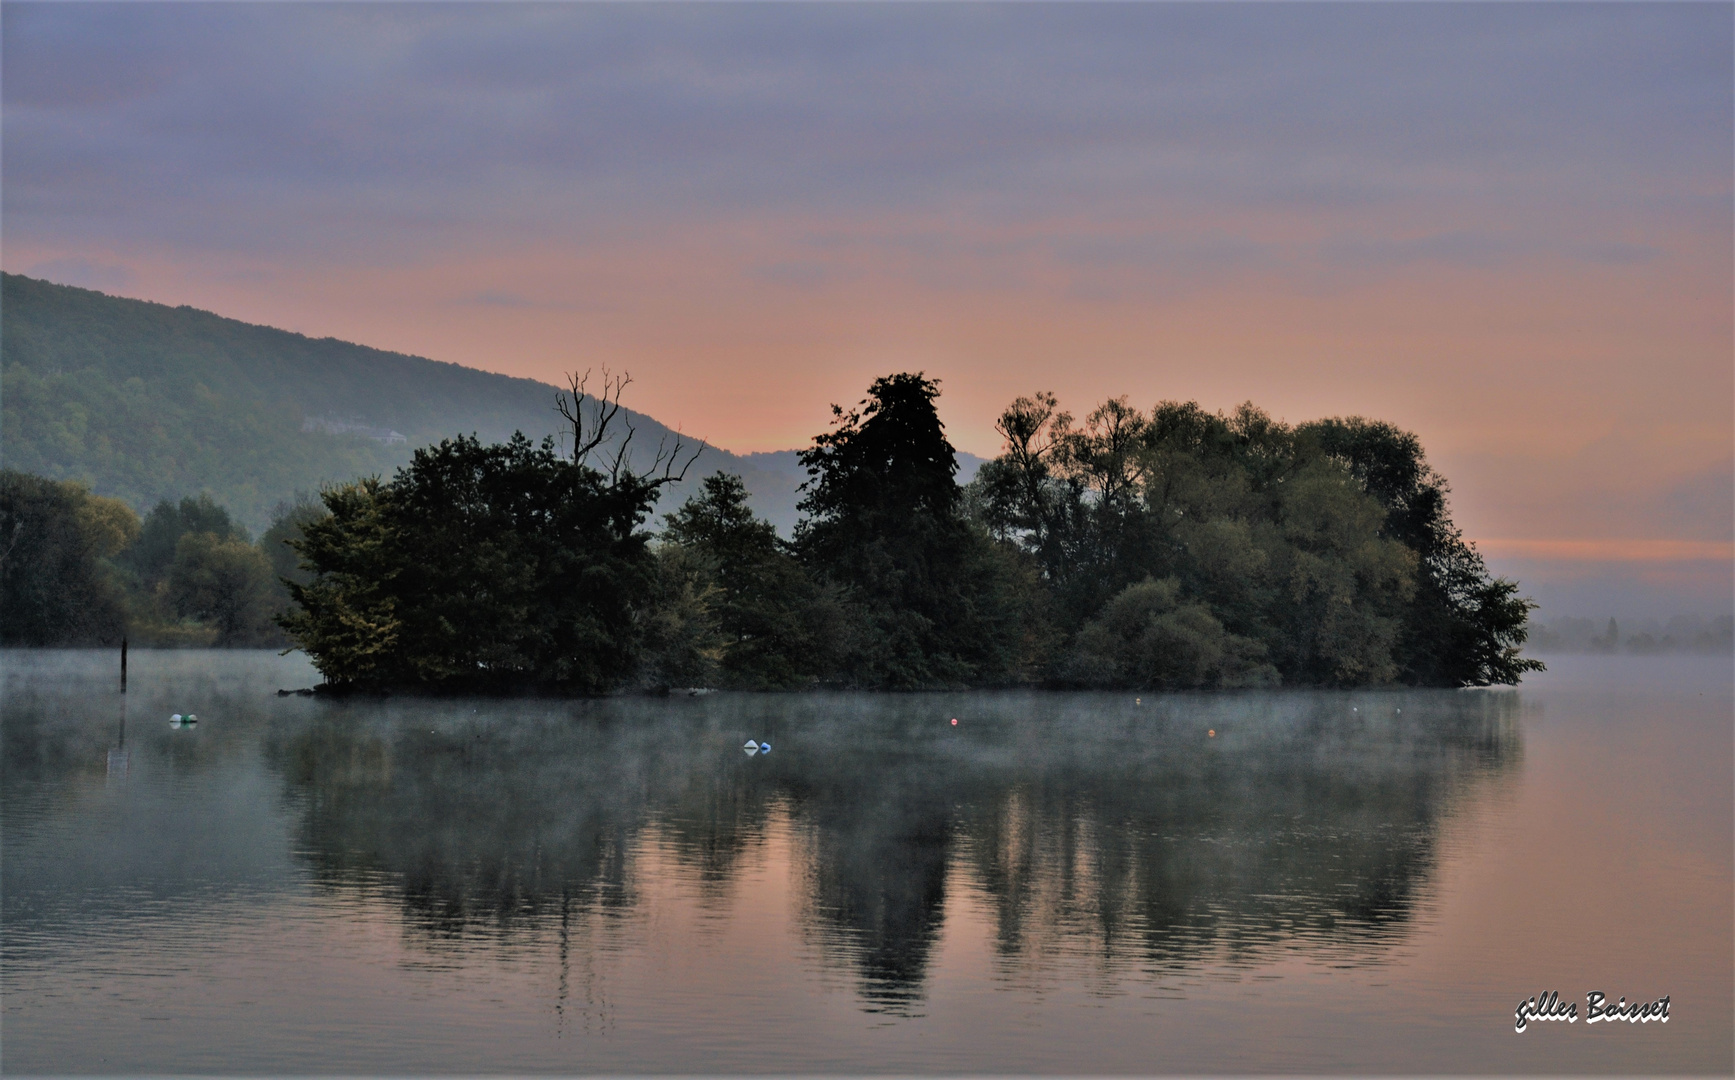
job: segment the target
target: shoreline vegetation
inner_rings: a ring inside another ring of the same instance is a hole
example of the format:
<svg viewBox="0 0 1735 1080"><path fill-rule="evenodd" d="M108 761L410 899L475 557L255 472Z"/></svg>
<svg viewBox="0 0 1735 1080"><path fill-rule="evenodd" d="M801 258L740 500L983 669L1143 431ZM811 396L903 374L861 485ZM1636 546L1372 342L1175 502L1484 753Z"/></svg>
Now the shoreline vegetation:
<svg viewBox="0 0 1735 1080"><path fill-rule="evenodd" d="M568 450L518 434L499 444L460 436L420 450L390 480L368 476L280 506L258 545L209 496L161 502L141 521L126 504L69 484L7 470L0 479L0 579L4 644L106 643L283 646L305 649L332 691L589 695L677 688L907 690L1026 686L1165 690L1297 686L1471 686L1514 683L1541 664L1520 654L1533 604L1487 568L1447 515L1447 488L1413 435L1374 420L1333 418L1290 427L1246 403L1230 415L1165 401L1144 413L1117 397L1076 420L1049 393L1017 398L998 419L1003 451L965 486L934 406L941 387L918 372L881 377L799 456L807 472L801 523L787 542L749 507L741 477L718 471L651 530L659 495L693 471L699 450L676 439L645 455L619 399L630 379L606 375L597 394L578 376L557 400Z"/></svg>

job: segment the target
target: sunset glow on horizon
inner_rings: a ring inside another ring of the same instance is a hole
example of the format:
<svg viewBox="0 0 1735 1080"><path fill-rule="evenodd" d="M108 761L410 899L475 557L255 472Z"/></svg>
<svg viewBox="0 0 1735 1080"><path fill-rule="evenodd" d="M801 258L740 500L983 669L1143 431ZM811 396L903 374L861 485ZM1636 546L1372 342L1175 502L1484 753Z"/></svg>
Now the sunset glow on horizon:
<svg viewBox="0 0 1735 1080"><path fill-rule="evenodd" d="M1176 399L1227 411L1248 400L1287 422L1362 414L1414 431L1453 487L1453 517L1491 560L1539 586L1586 565L1676 566L1667 604L1727 611L1735 533L1734 9L1726 5L821 5L8 5L4 18L5 270L549 382L593 365L632 371L629 406L738 453L803 446L879 374L918 369L942 381L941 413L958 448L995 455L994 418L1014 396L1050 389L1075 416L1121 394L1141 408Z"/></svg>

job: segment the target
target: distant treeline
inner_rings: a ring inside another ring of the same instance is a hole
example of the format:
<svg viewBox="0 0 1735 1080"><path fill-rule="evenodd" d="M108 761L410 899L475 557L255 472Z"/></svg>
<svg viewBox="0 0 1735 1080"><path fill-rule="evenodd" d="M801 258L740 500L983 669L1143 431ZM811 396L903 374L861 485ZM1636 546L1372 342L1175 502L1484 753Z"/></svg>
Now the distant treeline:
<svg viewBox="0 0 1735 1080"><path fill-rule="evenodd" d="M810 476L793 541L753 514L740 478L717 472L654 533L646 527L661 491L680 477L685 457L644 472L599 451L631 442L608 430L623 382L611 383L594 410L570 412L570 452L520 436L493 446L462 436L419 451L392 479L366 478L285 507L257 545L208 497L161 503L142 522L122 504L70 485L8 471L0 497L4 642L16 645L133 640L244 645L291 641L305 649L333 687L588 693L694 686L916 688L1015 685L1169 688L1405 684L1451 686L1509 683L1541 665L1520 656L1530 604L1511 582L1493 577L1448 519L1445 481L1431 470L1414 435L1358 418L1286 426L1248 404L1228 416L1168 401L1145 413L1116 398L1076 421L1049 394L1017 399L999 419L1004 452L960 488L955 455L934 409L939 386L917 373L882 378L800 457Z"/></svg>
<svg viewBox="0 0 1735 1080"><path fill-rule="evenodd" d="M1709 618L1679 615L1667 620L1628 620L1563 617L1533 622L1526 651L1532 653L1627 653L1643 655L1675 653L1727 654L1735 650L1735 617L1724 615Z"/></svg>
<svg viewBox="0 0 1735 1080"><path fill-rule="evenodd" d="M459 437L421 451L389 482L372 478L325 491L326 517L304 523L296 547L308 580L288 584L295 608L281 623L336 687L604 692L626 687L793 688L826 684L891 689L1022 684L1170 688L1404 683L1449 686L1512 682L1540 665L1519 655L1530 605L1511 582L1492 577L1446 516L1446 483L1428 468L1416 438L1387 425L1353 418L1288 427L1249 405L1228 416L1167 402L1145 414L1115 399L1076 422L1048 395L1018 399L999 420L1005 451L964 488L934 406L938 385L916 373L882 378L801 456L809 475L801 525L789 543L750 511L739 479L717 473L653 535L643 527L676 466L646 473L589 457L604 431L574 426L571 456L521 437L494 446Z"/></svg>
<svg viewBox="0 0 1735 1080"><path fill-rule="evenodd" d="M311 500L280 506L274 523L256 545L228 511L205 495L161 502L142 519L120 499L96 496L78 483L51 480L8 469L0 472L0 644L31 646L118 644L124 636L141 645L283 646L290 642L273 620L289 606L285 580L301 576L295 554L283 541L299 534L300 523L322 516L325 511Z"/></svg>

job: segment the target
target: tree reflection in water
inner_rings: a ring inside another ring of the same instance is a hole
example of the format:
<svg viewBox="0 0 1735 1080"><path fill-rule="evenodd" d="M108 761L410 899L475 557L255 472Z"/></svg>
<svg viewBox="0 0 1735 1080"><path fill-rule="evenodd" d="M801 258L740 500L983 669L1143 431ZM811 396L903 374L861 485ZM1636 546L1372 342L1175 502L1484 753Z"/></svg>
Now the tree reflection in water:
<svg viewBox="0 0 1735 1080"><path fill-rule="evenodd" d="M1060 964L1089 963L1109 982L1131 972L1153 977L1263 962L1287 952L1334 964L1378 964L1408 927L1435 861L1439 827L1456 803L1515 766L1520 753L1515 692L1309 693L1152 697L1076 694L859 696L757 695L577 703L405 701L335 703L313 722L277 729L267 749L300 812L300 852L328 889L385 889L400 897L409 934L437 953L443 941L492 934L504 948L569 938L582 925L586 950L601 948L644 907L634 851L667 851L707 906L724 907L743 860L783 815L798 842L802 930L826 964L854 971L865 1008L901 1013L918 1009L951 892L975 891L991 914L1001 977L1040 983ZM775 753L749 761L739 747L746 736L773 738Z"/></svg>

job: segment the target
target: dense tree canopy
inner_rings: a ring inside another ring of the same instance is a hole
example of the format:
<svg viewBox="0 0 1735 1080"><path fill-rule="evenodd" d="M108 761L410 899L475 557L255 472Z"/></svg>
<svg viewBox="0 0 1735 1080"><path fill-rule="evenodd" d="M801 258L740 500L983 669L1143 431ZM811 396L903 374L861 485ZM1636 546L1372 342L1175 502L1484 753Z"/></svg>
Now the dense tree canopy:
<svg viewBox="0 0 1735 1080"><path fill-rule="evenodd" d="M164 498L143 519L137 541L125 553L124 562L146 582L154 585L168 574L182 538L190 534L209 534L219 539L232 539L245 543L248 539L246 530L233 520L226 507L216 503L208 493L184 497L176 504Z"/></svg>
<svg viewBox="0 0 1735 1080"><path fill-rule="evenodd" d="M552 439L535 446L521 435L490 447L464 436L421 451L389 484L370 479L328 490L323 497L330 517L307 525L296 547L313 579L288 586L298 608L282 623L333 682L385 686L550 686L590 693L613 688L633 674L640 635L636 620L655 583L655 564L640 526L650 509L657 488L631 472L615 477L556 455Z"/></svg>
<svg viewBox="0 0 1735 1080"><path fill-rule="evenodd" d="M1093 684L1228 685L1265 680L1264 663L1286 684L1355 685L1400 681L1429 685L1477 685L1511 681L1540 665L1519 657L1529 605L1510 582L1492 577L1446 516L1446 485L1427 465L1415 437L1374 421L1333 419L1292 428L1245 404L1230 416L1209 414L1193 403L1160 403L1145 416L1121 398L1105 403L1077 424L1048 393L1016 400L999 419L1006 451L979 474L969 498L975 517L999 539L1032 555L1057 597L1062 632L1075 636L1071 659L1060 675ZM1218 640L1235 662L1180 670L1104 660L1144 640L1179 640L1183 623L1195 639L1170 651L1213 653Z"/></svg>
<svg viewBox="0 0 1735 1080"><path fill-rule="evenodd" d="M145 645L282 645L285 640L271 618L288 603L288 595L271 570L270 549L252 545L224 508L205 495L159 504L142 522L121 500L95 496L82 486L7 470L0 478L0 643L27 645L111 645L124 638ZM290 536L295 523L287 520L277 527L277 537Z"/></svg>
<svg viewBox="0 0 1735 1080"><path fill-rule="evenodd" d="M1145 413L1116 398L1075 422L1048 393L1015 400L999 420L1006 447L965 490L955 484L955 455L936 412L937 383L908 372L880 379L806 451L805 520L789 544L751 513L740 478L717 473L652 536L641 530L658 485L619 469L599 471L518 438L496 447L461 438L422 453L390 483L368 481L325 492L330 518L301 525L304 583L290 584L300 609L283 621L334 683L433 686L533 683L583 691L696 684L773 688L823 683L889 688L1012 684L1171 688L1410 683L1457 686L1512 681L1537 665L1518 656L1529 605L1510 582L1492 578L1446 516L1446 485L1427 465L1415 437L1379 423L1341 418L1291 428L1248 404L1227 416L1168 401Z"/></svg>
<svg viewBox="0 0 1735 1080"><path fill-rule="evenodd" d="M272 577L270 563L263 551L243 539L208 531L188 532L179 539L163 591L176 616L204 625L214 632L213 645L276 644L281 637L271 619L281 605L282 591Z"/></svg>
<svg viewBox="0 0 1735 1080"><path fill-rule="evenodd" d="M7 469L0 472L0 643L11 645L45 645L119 643L126 626L126 598L122 575L110 560L136 540L140 528L136 515L120 501L93 496L80 485L53 481Z"/></svg>
<svg viewBox="0 0 1735 1080"><path fill-rule="evenodd" d="M1004 450L964 488L936 407L940 386L918 372L881 377L806 450L805 518L790 542L753 514L740 476L715 473L653 533L645 527L660 492L683 476L682 452L654 454L661 471L635 472L619 439L601 463L624 376L590 399L577 379L562 414L572 426L569 452L517 435L498 445L460 436L421 450L389 480L367 477L279 507L259 545L208 494L161 502L144 518L79 486L8 471L0 484L0 633L7 644L98 643L129 633L149 643L273 644L285 630L335 686L602 693L624 688L849 686L893 689L1024 684L1162 689L1407 684L1453 686L1514 682L1539 665L1520 656L1531 603L1488 569L1449 519L1446 486L1411 433L1357 417L1287 426L1249 404L1219 415L1191 403L1161 402L1146 412L1113 398L1076 421L1050 393L1015 399L998 420Z"/></svg>
<svg viewBox="0 0 1735 1080"><path fill-rule="evenodd" d="M722 640L719 677L724 686L779 689L803 686L831 673L836 668L843 613L835 591L816 582L766 522L755 517L747 505L747 491L738 477L720 473L705 478L701 494L666 516L662 551L685 551L710 594Z"/></svg>
<svg viewBox="0 0 1735 1080"><path fill-rule="evenodd" d="M1541 664L1518 657L1532 604L1519 596L1516 582L1490 576L1483 560L1452 523L1447 512L1448 484L1428 466L1416 436L1383 423L1352 418L1322 420L1298 427L1298 434L1344 465L1386 511L1383 534L1405 545L1418 559L1417 588L1405 610L1403 628L1393 657L1403 681L1425 685L1480 685L1515 682L1526 671L1539 669Z"/></svg>

